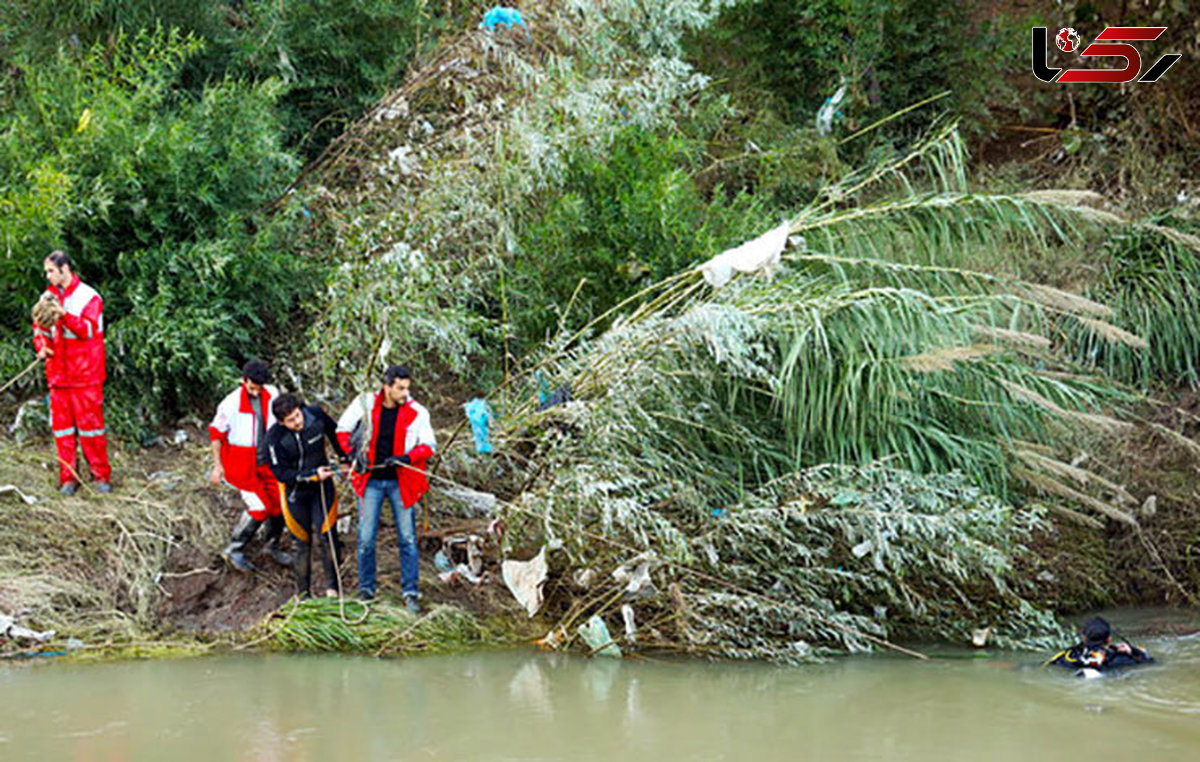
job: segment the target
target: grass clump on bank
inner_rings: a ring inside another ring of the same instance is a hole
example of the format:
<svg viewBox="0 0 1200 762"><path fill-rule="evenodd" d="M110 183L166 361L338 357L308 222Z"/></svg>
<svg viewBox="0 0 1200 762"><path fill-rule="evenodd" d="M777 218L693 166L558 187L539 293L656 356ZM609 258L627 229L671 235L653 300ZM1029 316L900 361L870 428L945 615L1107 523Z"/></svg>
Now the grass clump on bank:
<svg viewBox="0 0 1200 762"><path fill-rule="evenodd" d="M444 653L514 641L513 635L497 630L471 613L452 605L440 604L419 615L410 614L401 606L380 599L368 604L348 599L343 603L336 598L315 598L310 600L293 599L271 615L261 626L269 632L268 647L288 652L336 652L390 656L414 653Z"/></svg>

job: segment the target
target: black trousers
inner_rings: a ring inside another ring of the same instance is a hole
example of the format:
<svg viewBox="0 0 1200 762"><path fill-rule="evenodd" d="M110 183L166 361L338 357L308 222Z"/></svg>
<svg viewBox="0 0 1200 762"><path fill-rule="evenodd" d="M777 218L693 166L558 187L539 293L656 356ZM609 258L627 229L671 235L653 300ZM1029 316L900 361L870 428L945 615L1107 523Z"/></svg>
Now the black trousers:
<svg viewBox="0 0 1200 762"><path fill-rule="evenodd" d="M332 478L318 483L306 483L285 491L284 518L289 531L297 541L297 551L294 557L294 564L299 594L311 594L311 560L313 543L317 544L325 574L325 589L338 589L335 552L330 546L331 540L336 548L340 548L336 532L337 511L336 490Z"/></svg>

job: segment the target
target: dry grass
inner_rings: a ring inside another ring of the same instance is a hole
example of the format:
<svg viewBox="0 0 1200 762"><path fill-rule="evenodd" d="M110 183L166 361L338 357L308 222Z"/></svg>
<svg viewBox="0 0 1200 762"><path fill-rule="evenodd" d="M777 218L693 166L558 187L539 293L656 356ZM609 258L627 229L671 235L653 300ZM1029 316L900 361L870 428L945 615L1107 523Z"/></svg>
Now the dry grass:
<svg viewBox="0 0 1200 762"><path fill-rule="evenodd" d="M1008 344L1031 347L1041 350L1049 350L1051 346L1050 340L1044 336L1033 333L1012 330L977 324L972 326L973 330L996 341L1004 342Z"/></svg>
<svg viewBox="0 0 1200 762"><path fill-rule="evenodd" d="M1077 320L1097 335L1109 342L1123 344L1138 349L1145 349L1149 343L1144 339L1111 323L1095 319L1078 316Z"/></svg>
<svg viewBox="0 0 1200 762"><path fill-rule="evenodd" d="M900 359L901 364L908 369L917 372L927 373L943 371L952 371L956 369L956 363L966 362L987 356L1001 350L995 345L975 344L970 346L946 347L937 349L906 357Z"/></svg>
<svg viewBox="0 0 1200 762"><path fill-rule="evenodd" d="M209 492L197 489L203 483L206 461L201 446L170 452L165 458L143 453L131 457L116 442L109 442L116 492L105 496L97 495L86 480L77 495L65 498L57 493L53 445L48 439L19 445L0 439L0 484L14 484L37 501L27 506L11 492L0 496L0 610L20 614L32 626L95 641L130 642L156 631L156 609L164 590L158 585L172 551L183 545L198 546L212 552L223 542L228 523L217 515ZM152 468L157 460L164 469L139 473L139 466Z"/></svg>

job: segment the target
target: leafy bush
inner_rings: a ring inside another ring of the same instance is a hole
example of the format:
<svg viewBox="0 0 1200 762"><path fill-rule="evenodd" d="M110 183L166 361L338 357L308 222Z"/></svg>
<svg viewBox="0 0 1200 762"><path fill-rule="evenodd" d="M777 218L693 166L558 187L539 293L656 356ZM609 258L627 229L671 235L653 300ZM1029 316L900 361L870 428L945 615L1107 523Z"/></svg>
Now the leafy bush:
<svg viewBox="0 0 1200 762"><path fill-rule="evenodd" d="M992 126L988 103L1014 90L997 78L980 76L980 72L995 70L1002 61L1014 61L1028 49L993 8L982 10L969 3L939 4L908 0L865 2L861 0L821 0L799 4L787 0L749 0L724 9L718 22L692 42L693 55L702 70L730 78L733 92L771 95L795 123L812 123L821 104L844 82L849 89L840 109L850 127L860 127L946 90L953 91L949 107L971 132ZM928 112L919 112L893 122L889 129L909 137L928 125Z"/></svg>
<svg viewBox="0 0 1200 762"><path fill-rule="evenodd" d="M286 340L286 317L293 312L295 295L314 291L313 277L320 271L299 269L291 256L248 236L228 235L207 242L169 243L152 249L123 252L118 262L121 295L129 311L114 322L109 339L114 376L124 389L136 391L135 399L152 399L165 410L181 410L207 400L233 379L238 362L251 354L269 354L276 344Z"/></svg>
<svg viewBox="0 0 1200 762"><path fill-rule="evenodd" d="M63 246L77 262L77 271L103 294L111 344L110 373L127 399L136 399L149 417L210 396L240 358L264 351L264 331L287 315L312 282L303 261L290 255L288 213L261 227L256 213L294 173L298 162L280 144L281 129L273 105L281 89L276 79L254 84L225 79L212 82L195 95L179 89L181 70L202 43L174 31L118 35L109 46L97 45L86 51L60 50L51 62L24 66L13 110L0 119L0 207L6 211L0 230L12 255L0 263L0 287L5 295L0 314L6 325L27 327L27 308L42 286L40 260L51 246ZM6 371L21 367L30 355L25 330L2 352Z"/></svg>
<svg viewBox="0 0 1200 762"><path fill-rule="evenodd" d="M289 0L224 3L177 0L91 0L72 2L49 0L13 0L0 6L0 59L35 65L54 58L55 50L105 44L121 34L167 28L204 42L203 49L190 56L177 84L192 94L200 94L209 83L230 77L251 82L277 81L284 90L273 105L284 128L284 143L314 155L390 88L398 84L413 55L442 29L457 22L443 18L452 5L430 8L427 0ZM23 30L19 36L5 30Z"/></svg>
<svg viewBox="0 0 1200 762"><path fill-rule="evenodd" d="M725 194L719 186L707 198L692 175L701 146L683 137L630 127L618 134L607 153L579 152L570 160L564 185L532 207L531 219L520 228L520 240L513 264L511 307L520 337L533 344L543 342L560 322L569 327L585 324L638 289L753 236L751 227L766 214L758 200L746 193Z"/></svg>
<svg viewBox="0 0 1200 762"><path fill-rule="evenodd" d="M399 85L412 57L445 26L439 12L429 8L428 0L286 0L246 4L237 24L220 35L210 70L243 73L258 79L278 77L286 84L285 94L279 99L280 116L285 128L285 143L296 146L312 157L390 89Z"/></svg>

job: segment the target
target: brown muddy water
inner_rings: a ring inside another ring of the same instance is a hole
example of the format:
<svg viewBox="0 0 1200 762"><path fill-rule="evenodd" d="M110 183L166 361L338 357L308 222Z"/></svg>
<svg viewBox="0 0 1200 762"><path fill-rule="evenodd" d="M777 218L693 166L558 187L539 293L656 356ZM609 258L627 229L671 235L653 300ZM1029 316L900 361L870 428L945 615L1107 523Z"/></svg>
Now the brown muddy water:
<svg viewBox="0 0 1200 762"><path fill-rule="evenodd" d="M0 760L390 760L1022 760L1200 760L1200 635L1150 634L1135 640L1150 648L1159 664L1091 682L1037 667L1041 654L983 653L941 649L929 663L888 656L855 656L811 667L669 661L606 661L515 651L387 660L329 656L262 656L79 665L0 666ZM1199 614L1137 612L1123 621L1138 620L1144 633L1183 633L1200 621Z"/></svg>

